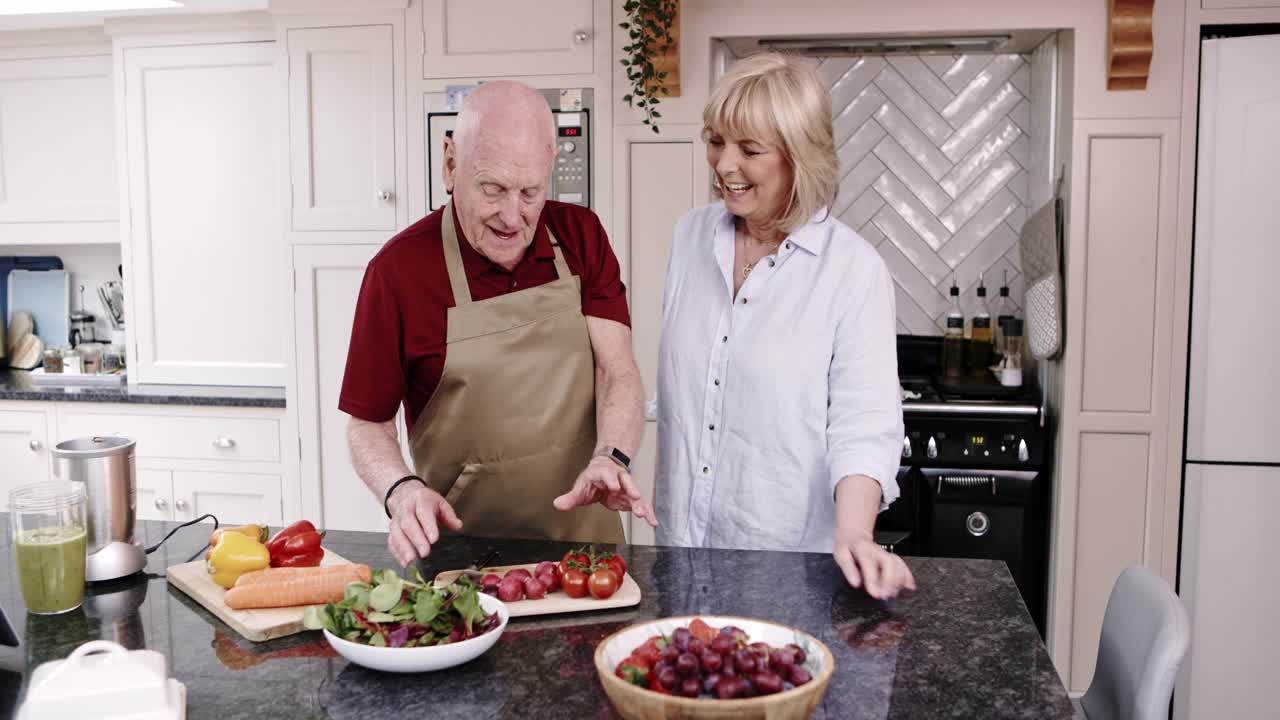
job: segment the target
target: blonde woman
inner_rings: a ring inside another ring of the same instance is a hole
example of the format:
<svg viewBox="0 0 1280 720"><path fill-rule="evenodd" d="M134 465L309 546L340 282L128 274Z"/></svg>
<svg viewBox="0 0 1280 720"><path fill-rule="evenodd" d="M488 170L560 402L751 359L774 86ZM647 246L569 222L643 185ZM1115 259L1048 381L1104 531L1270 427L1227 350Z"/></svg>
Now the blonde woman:
<svg viewBox="0 0 1280 720"><path fill-rule="evenodd" d="M676 225L666 277L658 383L658 540L669 545L830 552L851 585L864 587L875 598L890 598L915 584L902 558L882 551L871 536L876 515L899 496L896 477L903 437L900 390L897 377L893 283L884 263L869 243L829 214L838 178L829 95L807 60L772 53L753 56L734 65L713 91L703 115L707 158L720 202L688 212Z"/></svg>

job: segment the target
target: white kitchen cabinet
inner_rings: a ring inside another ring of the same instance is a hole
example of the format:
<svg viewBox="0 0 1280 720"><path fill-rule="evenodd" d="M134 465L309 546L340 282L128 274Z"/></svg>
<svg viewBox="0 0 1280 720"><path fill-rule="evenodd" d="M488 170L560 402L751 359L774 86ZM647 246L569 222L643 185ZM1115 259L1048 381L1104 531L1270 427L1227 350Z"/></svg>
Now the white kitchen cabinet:
<svg viewBox="0 0 1280 720"><path fill-rule="evenodd" d="M387 521L381 504L368 490L352 468L346 435L348 416L337 409L358 294L367 264L380 248L376 246L299 246L294 249L296 343L298 379L298 415L301 440L304 513L327 528L385 532ZM403 443L404 435L402 422L400 435Z"/></svg>
<svg viewBox="0 0 1280 720"><path fill-rule="evenodd" d="M99 54L65 57L0 59L0 229L0 244L89 243L118 243L118 209L110 53Z"/></svg>
<svg viewBox="0 0 1280 720"><path fill-rule="evenodd" d="M18 410L0 409L0 469L0 510L8 510L8 492L15 487L29 483L50 480L52 473L48 448L49 440L49 412L39 404L23 403L33 408Z"/></svg>
<svg viewBox="0 0 1280 720"><path fill-rule="evenodd" d="M302 28L287 30L291 195L291 226L293 231L393 231L396 227L396 205L399 195L396 185L393 44L393 29L389 24L351 27Z"/></svg>
<svg viewBox="0 0 1280 720"><path fill-rule="evenodd" d="M282 525L285 466L281 439L284 410L272 408L165 406L99 403L57 403L58 438L66 439L106 434L124 436L136 440L136 506L139 519L187 521L206 513L214 514L222 524L260 522Z"/></svg>
<svg viewBox="0 0 1280 720"><path fill-rule="evenodd" d="M248 42L164 47L127 47L121 50L122 101L129 229L122 254L130 292L126 300L131 340L130 380L142 383L284 385L286 364L285 292L278 174L280 131L276 119L280 103L274 42Z"/></svg>
<svg viewBox="0 0 1280 720"><path fill-rule="evenodd" d="M424 78L463 78L508 76L589 74L593 72L593 45L595 41L592 0L548 0L532 3L522 0L424 0L422 8L424 43L423 64Z"/></svg>

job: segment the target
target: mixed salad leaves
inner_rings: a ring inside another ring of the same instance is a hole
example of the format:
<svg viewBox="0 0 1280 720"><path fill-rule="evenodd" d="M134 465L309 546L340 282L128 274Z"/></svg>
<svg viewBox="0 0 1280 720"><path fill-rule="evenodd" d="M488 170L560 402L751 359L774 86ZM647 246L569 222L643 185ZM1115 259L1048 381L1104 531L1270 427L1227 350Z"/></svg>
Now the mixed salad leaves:
<svg viewBox="0 0 1280 720"><path fill-rule="evenodd" d="M382 647L402 648L441 645L473 638L498 627L500 619L497 613L486 613L480 604L478 587L464 575L447 587L438 589L425 582L415 568L413 581L403 578L389 568L374 572L370 583L349 583L341 602L307 607L304 612L303 625L309 629L325 629L344 640Z"/></svg>

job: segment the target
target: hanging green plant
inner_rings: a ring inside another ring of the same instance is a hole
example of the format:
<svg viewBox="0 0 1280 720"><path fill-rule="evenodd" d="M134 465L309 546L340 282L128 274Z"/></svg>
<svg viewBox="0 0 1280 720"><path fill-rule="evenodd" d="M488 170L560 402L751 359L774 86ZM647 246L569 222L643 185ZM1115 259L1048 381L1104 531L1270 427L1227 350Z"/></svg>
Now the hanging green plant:
<svg viewBox="0 0 1280 720"><path fill-rule="evenodd" d="M678 12L679 0L627 0L623 7L627 19L618 25L629 33L630 43L622 48L623 56L620 63L626 71L631 91L622 98L630 106L640 109L644 114L643 123L651 127L656 134L659 130L657 121L662 116L656 108L659 103L659 94L668 96L669 92L663 81L669 73L655 69L655 59L668 53L673 43L672 28Z"/></svg>

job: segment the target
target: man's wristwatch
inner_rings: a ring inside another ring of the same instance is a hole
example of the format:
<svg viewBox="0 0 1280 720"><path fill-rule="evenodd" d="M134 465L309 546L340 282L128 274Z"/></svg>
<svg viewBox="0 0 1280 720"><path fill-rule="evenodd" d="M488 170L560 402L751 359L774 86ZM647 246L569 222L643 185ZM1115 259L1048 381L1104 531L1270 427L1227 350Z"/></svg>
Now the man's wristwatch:
<svg viewBox="0 0 1280 720"><path fill-rule="evenodd" d="M625 470L629 470L631 460L630 457L617 448L610 446L603 446L594 453L593 457L606 457L620 466Z"/></svg>

